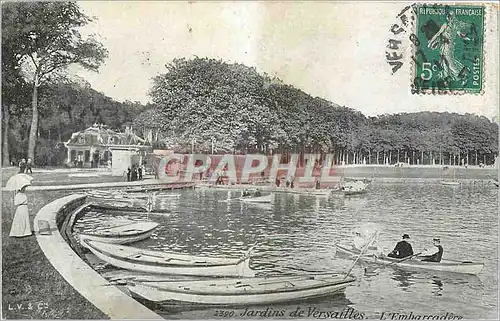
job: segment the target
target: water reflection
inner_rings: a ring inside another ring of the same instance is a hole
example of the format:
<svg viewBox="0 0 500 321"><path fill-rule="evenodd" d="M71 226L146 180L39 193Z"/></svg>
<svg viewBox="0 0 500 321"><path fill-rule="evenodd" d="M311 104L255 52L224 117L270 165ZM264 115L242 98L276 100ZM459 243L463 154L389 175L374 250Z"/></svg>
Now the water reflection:
<svg viewBox="0 0 500 321"><path fill-rule="evenodd" d="M415 272L397 268L395 268L390 278L394 280L398 283L397 284L403 291L407 291L409 287L413 285L415 283L414 280L413 275L414 277Z"/></svg>
<svg viewBox="0 0 500 321"><path fill-rule="evenodd" d="M433 276L432 281L433 288L432 293L436 296L442 296L443 290L443 285L442 281L438 278Z"/></svg>

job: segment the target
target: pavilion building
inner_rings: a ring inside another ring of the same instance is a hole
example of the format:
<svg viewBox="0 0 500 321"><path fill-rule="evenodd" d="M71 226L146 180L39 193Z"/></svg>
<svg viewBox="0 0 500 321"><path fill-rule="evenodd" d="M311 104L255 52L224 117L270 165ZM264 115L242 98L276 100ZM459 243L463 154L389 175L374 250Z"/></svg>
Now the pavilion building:
<svg viewBox="0 0 500 321"><path fill-rule="evenodd" d="M142 165L146 157L152 150L151 145L142 138L134 134L131 128L127 127L126 132L119 132L109 129L105 125L99 124L94 124L93 126L81 131L72 134L71 138L64 144L67 149L67 156L66 163L71 167L101 168L104 167L111 168L113 175L123 175L123 172L133 165Z"/></svg>

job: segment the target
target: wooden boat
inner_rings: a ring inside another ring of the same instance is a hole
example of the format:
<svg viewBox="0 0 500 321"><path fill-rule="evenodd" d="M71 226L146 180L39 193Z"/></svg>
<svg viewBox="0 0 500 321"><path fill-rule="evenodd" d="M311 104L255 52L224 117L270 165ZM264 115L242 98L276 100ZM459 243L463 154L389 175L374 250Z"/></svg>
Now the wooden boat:
<svg viewBox="0 0 500 321"><path fill-rule="evenodd" d="M459 186L460 184L459 182L455 181L441 181L442 186L443 185L452 186Z"/></svg>
<svg viewBox="0 0 500 321"><path fill-rule="evenodd" d="M402 261L399 259L391 258L384 256L382 257L374 255L362 255L359 260L367 262L385 265L389 265L393 267L408 269L421 269L446 272L469 274L479 274L485 265L481 263L475 263L468 261L441 260L441 262L426 262L415 259L410 259ZM357 257L359 255L360 251L351 246L336 244L337 251L346 254Z"/></svg>
<svg viewBox="0 0 500 321"><path fill-rule="evenodd" d="M148 250L132 247L86 240L84 241L87 248L100 259L114 266L133 271L161 274L203 276L232 277L251 277L255 275L254 271L250 269L249 264L250 257L234 258L195 256L186 254Z"/></svg>
<svg viewBox="0 0 500 321"><path fill-rule="evenodd" d="M355 278L329 274L314 275L282 276L235 279L200 280L186 280L164 281L145 283L136 283L127 287L134 297L162 304L194 304L224 306L242 306L280 303L319 297L323 297L338 293L343 292L347 286L351 285L355 282Z"/></svg>
<svg viewBox="0 0 500 321"><path fill-rule="evenodd" d="M273 195L271 194L268 195L256 197L252 196L248 197L242 197L238 199L242 201L242 202L255 203L271 203L273 199Z"/></svg>
<svg viewBox="0 0 500 321"><path fill-rule="evenodd" d="M104 228L92 231L92 233L84 233L80 234L81 245L85 246L86 244L83 240L89 240L117 244L126 244L136 242L150 237L159 224L154 222L138 222L130 223L131 222L125 224L113 227Z"/></svg>
<svg viewBox="0 0 500 321"><path fill-rule="evenodd" d="M354 181L356 182L351 182L345 185L343 188L344 195L355 195L362 194L366 193L367 184L362 181Z"/></svg>

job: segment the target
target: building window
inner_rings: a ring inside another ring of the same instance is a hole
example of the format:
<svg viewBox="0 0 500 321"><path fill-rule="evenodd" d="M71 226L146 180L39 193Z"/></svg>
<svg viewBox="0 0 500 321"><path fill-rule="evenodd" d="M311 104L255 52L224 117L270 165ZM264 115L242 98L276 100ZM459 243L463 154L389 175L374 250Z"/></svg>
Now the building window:
<svg viewBox="0 0 500 321"><path fill-rule="evenodd" d="M85 142L85 137L83 136L79 136L78 139L78 143L80 144L84 144Z"/></svg>
<svg viewBox="0 0 500 321"><path fill-rule="evenodd" d="M88 150L86 150L84 156L84 162L90 162L90 151Z"/></svg>

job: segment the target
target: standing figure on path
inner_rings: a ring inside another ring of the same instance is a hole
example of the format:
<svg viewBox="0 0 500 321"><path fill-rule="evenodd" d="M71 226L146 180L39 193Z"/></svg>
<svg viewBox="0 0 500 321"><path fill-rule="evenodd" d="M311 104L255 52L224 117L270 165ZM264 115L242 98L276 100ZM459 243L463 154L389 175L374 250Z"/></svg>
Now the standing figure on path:
<svg viewBox="0 0 500 321"><path fill-rule="evenodd" d="M276 177L275 183L277 188L278 187L280 186L280 181L278 177Z"/></svg>
<svg viewBox="0 0 500 321"><path fill-rule="evenodd" d="M28 158L26 165L26 173L28 173L28 170L32 175L32 162L31 158Z"/></svg>
<svg viewBox="0 0 500 321"><path fill-rule="evenodd" d="M17 192L14 198L14 205L17 206L14 216L9 236L14 237L22 237L32 235L31 225L29 219L28 202L27 197L25 193L26 185Z"/></svg>
<svg viewBox="0 0 500 321"><path fill-rule="evenodd" d="M23 158L19 164L19 173L25 173L26 165L26 160Z"/></svg>
<svg viewBox="0 0 500 321"><path fill-rule="evenodd" d="M397 243L394 249L391 253L388 254L388 257L397 258L401 259L413 255L413 250L411 245L407 240L411 239L410 238L408 234L405 234L402 236L403 240Z"/></svg>
<svg viewBox="0 0 500 321"><path fill-rule="evenodd" d="M131 179L131 171L130 167L128 167L127 172L127 181L129 181L130 183Z"/></svg>
<svg viewBox="0 0 500 321"><path fill-rule="evenodd" d="M321 181L317 180L316 179L315 186L316 189L320 189L321 185L320 186L320 182Z"/></svg>
<svg viewBox="0 0 500 321"><path fill-rule="evenodd" d="M131 177L131 181L137 181L138 178L137 165L133 165L132 170Z"/></svg>
<svg viewBox="0 0 500 321"><path fill-rule="evenodd" d="M139 166L137 170L138 172L138 179L141 180L143 179L143 175L142 166Z"/></svg>

